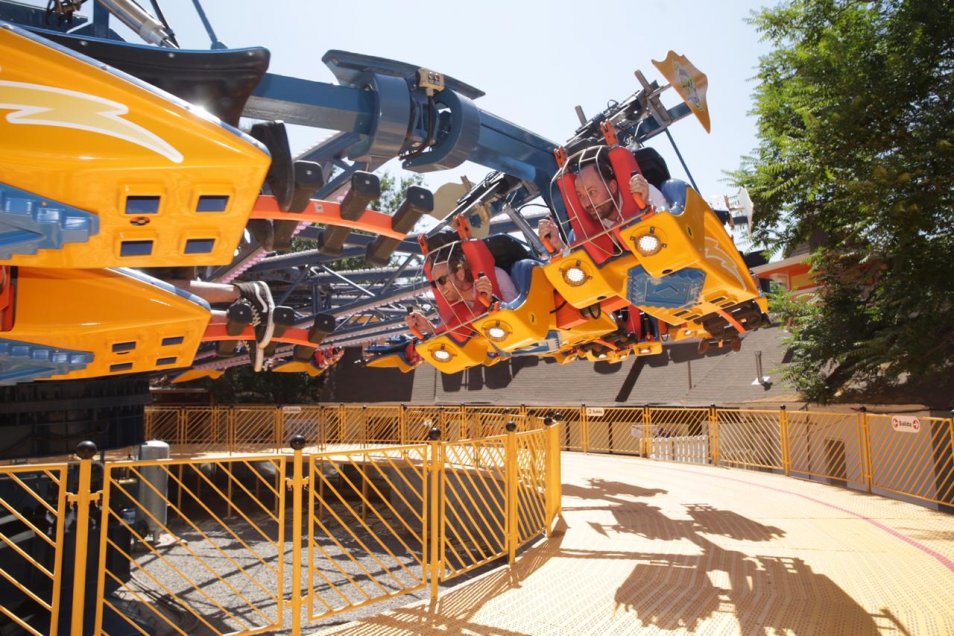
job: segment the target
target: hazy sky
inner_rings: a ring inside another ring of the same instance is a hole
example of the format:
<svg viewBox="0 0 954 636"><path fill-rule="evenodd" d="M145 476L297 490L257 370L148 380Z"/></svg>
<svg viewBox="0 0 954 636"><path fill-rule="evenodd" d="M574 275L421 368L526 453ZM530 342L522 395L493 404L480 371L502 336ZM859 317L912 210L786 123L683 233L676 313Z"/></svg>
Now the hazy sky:
<svg viewBox="0 0 954 636"><path fill-rule="evenodd" d="M703 194L708 197L728 191L722 171L738 167L740 157L755 148L755 121L749 115L757 58L768 50L744 19L766 2L693 0L662 2L627 1L575 2L564 0L526 2L489 0L469 4L432 0L402 2L377 0L332 3L315 0L206 0L202 2L219 39L230 47L261 45L272 50L270 72L333 83L335 79L319 58L331 48L395 59L443 72L486 92L476 103L481 108L557 142L565 141L579 124L573 107L580 104L588 117L604 107L609 99L624 99L638 87L632 71L640 68L649 80L664 81L649 60L664 58L670 49L687 56L708 77L712 132L708 136L694 118L687 118L670 128ZM190 1L159 1L184 48L208 48L209 42ZM329 134L325 131L295 132L293 151L301 152ZM664 135L650 143L668 158L674 177L683 175ZM431 187L456 178L456 173L427 176ZM488 170L469 164L464 171L473 179L482 178ZM670 107L679 98L669 90L662 101ZM394 172L399 166L392 162L386 166Z"/></svg>

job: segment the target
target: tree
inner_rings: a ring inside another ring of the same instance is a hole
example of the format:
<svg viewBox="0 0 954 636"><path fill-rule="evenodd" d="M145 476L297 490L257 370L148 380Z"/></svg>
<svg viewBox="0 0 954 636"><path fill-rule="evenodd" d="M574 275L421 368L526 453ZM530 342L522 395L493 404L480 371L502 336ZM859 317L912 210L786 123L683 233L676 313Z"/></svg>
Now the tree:
<svg viewBox="0 0 954 636"><path fill-rule="evenodd" d="M760 60L754 112L758 117L759 146L732 177L750 191L758 213L756 237L768 246L788 252L814 236L823 240L811 258L821 290L819 304L798 306L785 317L791 322L793 361L788 376L809 399L825 401L850 388L876 391L905 383L910 387L936 384L954 372L954 152L954 4L929 0L790 0L774 8L760 10L751 20L775 49Z"/></svg>

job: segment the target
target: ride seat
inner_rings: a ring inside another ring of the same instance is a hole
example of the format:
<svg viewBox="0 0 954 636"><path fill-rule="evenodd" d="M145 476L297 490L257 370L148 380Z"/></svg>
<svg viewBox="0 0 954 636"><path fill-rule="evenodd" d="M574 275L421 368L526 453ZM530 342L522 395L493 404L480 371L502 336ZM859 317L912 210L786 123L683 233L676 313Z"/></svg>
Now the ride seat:
<svg viewBox="0 0 954 636"><path fill-rule="evenodd" d="M674 215L680 215L685 210L688 184L682 180L674 179L670 179L661 184L660 190L668 205L669 212Z"/></svg>
<svg viewBox="0 0 954 636"><path fill-rule="evenodd" d="M528 259L518 260L511 268L509 274L517 291L517 295L513 300L501 304L501 307L507 309L515 309L525 302L531 290L532 277L534 268L543 266L544 262L534 259Z"/></svg>
<svg viewBox="0 0 954 636"><path fill-rule="evenodd" d="M442 324L442 328L437 331L449 331L452 337L459 342L466 341L473 334L473 329L465 324L484 313L485 308L463 301L450 303L438 292L434 292L435 301ZM469 239L461 242L461 248L472 275L475 280L481 273L490 279L494 295L498 298L502 296L495 272L495 262L493 256L482 239ZM425 262L424 269L425 275L429 281L433 280L431 273L431 262Z"/></svg>
<svg viewBox="0 0 954 636"><path fill-rule="evenodd" d="M582 243L584 248L598 266L621 252L611 237L605 233L605 228L584 211L576 191L575 184L577 175L567 171L555 179L565 204L572 232L575 237L574 243ZM612 167L617 185L624 195L620 197L620 208L621 221L627 221L639 216L640 210L631 196L626 195L630 178L635 173L643 173L632 152L622 146L615 146L605 151Z"/></svg>

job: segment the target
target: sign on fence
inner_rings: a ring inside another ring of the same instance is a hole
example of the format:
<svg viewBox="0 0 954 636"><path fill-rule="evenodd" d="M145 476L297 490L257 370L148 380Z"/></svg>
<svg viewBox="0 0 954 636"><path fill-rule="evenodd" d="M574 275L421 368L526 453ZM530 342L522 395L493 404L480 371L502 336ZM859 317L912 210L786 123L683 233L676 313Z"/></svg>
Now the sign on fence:
<svg viewBox="0 0 954 636"><path fill-rule="evenodd" d="M605 408L595 407L586 407L586 415L589 417L600 417L604 416L605 412Z"/></svg>
<svg viewBox="0 0 954 636"><path fill-rule="evenodd" d="M910 433L915 434L919 432L921 425L919 418L915 416L904 416L896 415L891 418L892 428L897 432Z"/></svg>

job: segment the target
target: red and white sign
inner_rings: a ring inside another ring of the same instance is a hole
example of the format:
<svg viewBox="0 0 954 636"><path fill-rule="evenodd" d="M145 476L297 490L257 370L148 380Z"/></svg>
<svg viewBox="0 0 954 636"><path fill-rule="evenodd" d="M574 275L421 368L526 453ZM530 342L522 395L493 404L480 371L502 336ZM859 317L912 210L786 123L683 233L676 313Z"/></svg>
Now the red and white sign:
<svg viewBox="0 0 954 636"><path fill-rule="evenodd" d="M921 425L919 418L915 416L892 416L891 423L893 429L897 432L910 433L915 434L920 431Z"/></svg>

